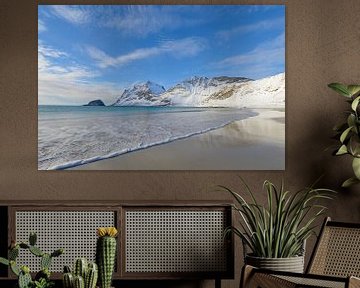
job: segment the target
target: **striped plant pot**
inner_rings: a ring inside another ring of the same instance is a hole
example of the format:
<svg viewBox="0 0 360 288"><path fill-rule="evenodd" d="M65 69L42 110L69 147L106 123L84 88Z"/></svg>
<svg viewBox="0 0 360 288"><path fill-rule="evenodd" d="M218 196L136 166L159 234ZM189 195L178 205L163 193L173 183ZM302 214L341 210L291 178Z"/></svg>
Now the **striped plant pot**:
<svg viewBox="0 0 360 288"><path fill-rule="evenodd" d="M246 255L245 260L245 264L253 266L259 268L272 270L277 271L295 272L299 273L303 273L304 271L304 256L298 256L286 258L269 258L255 257L250 255Z"/></svg>

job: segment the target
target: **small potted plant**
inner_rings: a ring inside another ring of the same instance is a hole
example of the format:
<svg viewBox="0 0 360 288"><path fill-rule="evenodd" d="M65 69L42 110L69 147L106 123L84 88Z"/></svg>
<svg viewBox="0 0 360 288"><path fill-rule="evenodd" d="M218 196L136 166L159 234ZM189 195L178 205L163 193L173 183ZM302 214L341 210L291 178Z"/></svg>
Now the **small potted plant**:
<svg viewBox="0 0 360 288"><path fill-rule="evenodd" d="M354 176L350 178L343 182L342 187L348 187L352 185L360 183L360 109L359 105L360 97L360 85L346 85L338 83L332 83L327 86L332 89L341 95L347 98L347 101L351 106L349 111L347 111L347 117L346 122L340 124L334 127L334 131L336 131L339 144L337 148L334 152L334 155L338 156L345 155L350 155L352 158L352 167Z"/></svg>
<svg viewBox="0 0 360 288"><path fill-rule="evenodd" d="M34 233L30 233L29 239L29 243L19 242L20 243L13 242L10 247L8 253L8 259L0 257L0 263L5 265L10 266L11 271L18 277L18 288L49 288L54 286L54 282L50 281L50 267L53 258L62 255L64 251L63 249L57 249L51 253L47 253L43 252L40 248L36 246L37 239L37 235ZM36 274L33 280L30 273L30 269L27 265L19 266L16 260L19 255L20 249L28 250L32 254L40 258L40 264L41 270Z"/></svg>
<svg viewBox="0 0 360 288"><path fill-rule="evenodd" d="M96 263L90 262L85 258L77 258L74 264L73 272L69 266L64 266L64 271L62 279L63 281L63 288L96 288L96 285L98 277L98 268Z"/></svg>
<svg viewBox="0 0 360 288"><path fill-rule="evenodd" d="M305 242L314 231L316 226L313 222L324 213L326 207L318 204L318 200L323 199L331 199L331 195L334 191L327 189L322 189L306 188L294 193L285 190L282 183L280 189L276 188L274 184L267 180L263 183L267 194L267 202L265 206L260 204L256 199L253 193L243 180L246 192L252 201L246 201L243 196L224 186L219 186L230 193L234 198L236 202L233 206L240 216L239 227L232 226L227 228L225 233L233 232L235 235L240 237L244 245L249 249L244 249L245 264L251 265L255 267L273 270L294 272L298 272L302 273L304 268L304 248ZM250 253L245 252L250 249Z"/></svg>

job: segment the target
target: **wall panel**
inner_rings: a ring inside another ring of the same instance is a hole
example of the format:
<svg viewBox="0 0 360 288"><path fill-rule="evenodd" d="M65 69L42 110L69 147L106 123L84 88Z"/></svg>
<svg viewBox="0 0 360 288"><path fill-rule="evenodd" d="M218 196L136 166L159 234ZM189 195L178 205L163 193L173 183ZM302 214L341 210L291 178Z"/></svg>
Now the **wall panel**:
<svg viewBox="0 0 360 288"><path fill-rule="evenodd" d="M323 174L321 185L339 190L338 199L330 204L329 215L340 221L360 221L360 207L359 186L344 192L338 188L343 180L351 173L350 163L344 158L333 158L325 148L331 144L332 128L341 118L346 105L341 97L329 90L326 85L331 82L360 83L360 22L356 20L360 12L359 0L315 0L289 1L273 0L226 1L179 0L175 3L192 4L287 4L286 59L287 84L286 103L286 171L275 172L259 171L208 172L200 171L158 172L88 171L46 171L37 171L37 1L12 1L0 0L0 99L0 200L7 200L151 200L211 200L230 199L227 194L216 192L213 186L219 184L235 187L240 186L236 175L241 175L253 187L261 201L265 201L265 194L261 191L262 182L267 178L279 184L283 177L288 188L295 190L309 184ZM236 287L239 279L239 272L236 281L226 281L225 287ZM77 4L92 4L100 2L95 0L76 0ZM238 272L241 265L241 253L239 248L236 253ZM42 0L41 3L73 3L72 1ZM166 4L175 2L170 0L159 0L146 3ZM106 0L101 3L122 3L115 0ZM122 2L123 3L144 3L142 0ZM203 287L211 287L212 283L204 282ZM312 241L307 249L311 250Z"/></svg>

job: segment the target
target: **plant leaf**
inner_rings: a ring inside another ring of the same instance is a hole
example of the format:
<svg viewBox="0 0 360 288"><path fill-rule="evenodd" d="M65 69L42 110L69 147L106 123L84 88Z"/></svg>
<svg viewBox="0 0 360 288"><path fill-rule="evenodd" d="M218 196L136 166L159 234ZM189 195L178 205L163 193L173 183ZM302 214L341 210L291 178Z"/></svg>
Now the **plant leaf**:
<svg viewBox="0 0 360 288"><path fill-rule="evenodd" d="M350 113L347 119L347 123L349 127L351 126L355 126L356 118L356 116L355 115L351 113L351 115Z"/></svg>
<svg viewBox="0 0 360 288"><path fill-rule="evenodd" d="M353 178L350 178L343 182L342 187L347 188L353 185L358 184L360 183L360 180L355 177L351 177Z"/></svg>
<svg viewBox="0 0 360 288"><path fill-rule="evenodd" d="M336 153L336 155L343 155L348 153L348 149L347 149L346 145L342 145L338 150Z"/></svg>
<svg viewBox="0 0 360 288"><path fill-rule="evenodd" d="M5 258L1 257L0 258L0 263L5 265L9 265L9 260Z"/></svg>
<svg viewBox="0 0 360 288"><path fill-rule="evenodd" d="M354 157L353 161L352 162L352 166L354 173L356 177L356 178L360 180L360 158Z"/></svg>
<svg viewBox="0 0 360 288"><path fill-rule="evenodd" d="M351 154L355 157L359 157L360 155L360 139L358 135L352 135L348 143L348 150L350 150Z"/></svg>
<svg viewBox="0 0 360 288"><path fill-rule="evenodd" d="M332 84L328 84L328 87L332 89L343 96L350 98L351 96L348 90L347 86L340 83L330 83Z"/></svg>
<svg viewBox="0 0 360 288"><path fill-rule="evenodd" d="M343 142L347 139L346 138L351 130L352 130L353 126L350 127L348 127L345 131L344 130L340 137L340 139L341 143L345 143Z"/></svg>
<svg viewBox="0 0 360 288"><path fill-rule="evenodd" d="M351 107L353 111L357 111L356 110L360 100L360 96L356 97L352 102Z"/></svg>
<svg viewBox="0 0 360 288"><path fill-rule="evenodd" d="M348 85L347 87L347 91L348 91L350 96L356 96L354 95L358 96L357 95L360 91L360 85Z"/></svg>

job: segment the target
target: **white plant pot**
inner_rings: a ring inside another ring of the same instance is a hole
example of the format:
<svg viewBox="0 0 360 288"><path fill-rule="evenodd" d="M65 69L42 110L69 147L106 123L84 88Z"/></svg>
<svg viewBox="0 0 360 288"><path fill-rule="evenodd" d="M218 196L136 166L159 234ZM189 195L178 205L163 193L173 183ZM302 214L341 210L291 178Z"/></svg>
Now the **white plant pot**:
<svg viewBox="0 0 360 288"><path fill-rule="evenodd" d="M255 257L250 255L246 255L245 259L245 263L252 266L259 268L272 270L277 271L295 272L299 273L303 273L304 271L304 256L298 256L286 258L271 258Z"/></svg>

